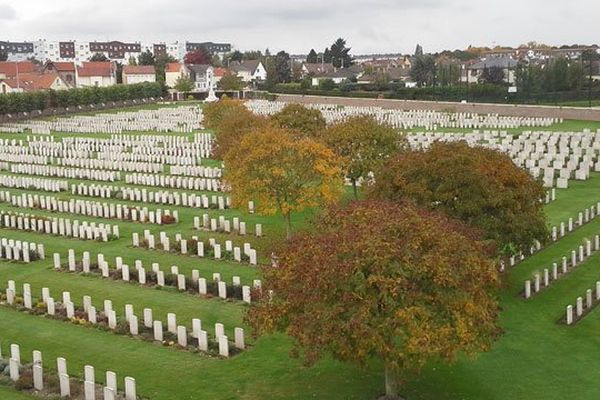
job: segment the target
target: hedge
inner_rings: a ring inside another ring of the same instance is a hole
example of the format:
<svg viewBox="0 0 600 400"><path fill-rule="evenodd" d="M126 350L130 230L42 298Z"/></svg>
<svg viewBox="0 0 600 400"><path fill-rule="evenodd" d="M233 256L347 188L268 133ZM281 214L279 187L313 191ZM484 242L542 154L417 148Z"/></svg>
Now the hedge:
<svg viewBox="0 0 600 400"><path fill-rule="evenodd" d="M163 95L163 89L160 83L147 83L142 83L127 85L117 85L106 87L88 87L57 91L53 90L49 90L29 92L0 94L0 114L15 114L19 112L30 112L36 110L42 111L47 108L68 107L89 105L115 101L135 100L144 98L159 97Z"/></svg>

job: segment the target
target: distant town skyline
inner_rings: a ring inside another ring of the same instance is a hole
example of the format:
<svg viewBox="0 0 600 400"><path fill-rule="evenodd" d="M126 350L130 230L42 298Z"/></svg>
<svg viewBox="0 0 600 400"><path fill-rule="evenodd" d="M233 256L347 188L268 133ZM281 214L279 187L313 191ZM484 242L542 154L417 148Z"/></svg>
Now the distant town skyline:
<svg viewBox="0 0 600 400"><path fill-rule="evenodd" d="M346 39L354 54L385 53L412 53L417 43L421 44L427 53L448 49L463 49L469 46L515 46L530 41L553 45L598 43L597 18L600 13L600 2L592 0L579 0L567 3L556 0L470 2L465 0L333 0L327 1L307 0L292 3L270 0L223 1L219 2L184 0L169 2L155 0L103 1L82 0L75 2L64 0L47 1L42 0L0 1L0 30L4 39L16 41L41 39L58 40L114 40L150 42L183 40L229 42L237 49L244 50L269 48L273 53L282 49L295 54L305 54L313 47L319 52L340 36Z"/></svg>

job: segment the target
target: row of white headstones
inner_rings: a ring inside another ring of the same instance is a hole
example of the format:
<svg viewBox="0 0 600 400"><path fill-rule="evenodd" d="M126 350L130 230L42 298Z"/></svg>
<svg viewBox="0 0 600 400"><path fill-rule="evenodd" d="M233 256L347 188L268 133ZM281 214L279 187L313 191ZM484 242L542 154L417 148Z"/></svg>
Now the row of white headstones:
<svg viewBox="0 0 600 400"><path fill-rule="evenodd" d="M134 270L137 275L137 280L140 285L145 285L153 283L160 287L165 287L167 284L165 272L161 270L159 263L153 262L151 268L152 272L156 275L156 282L152 282L148 279L146 270L141 260L134 260ZM75 250L69 249L67 259L67 268L69 272L82 272L88 274L93 272L91 268L92 264L92 258L89 252L83 251L81 261L77 262ZM199 295L204 296L208 294L208 280L200 275L199 270L193 269L190 276L191 287L196 288ZM124 263L122 257L115 257L114 270L120 273L116 276L124 282L131 282L131 271L129 265ZM181 292L188 290L188 278L183 274L179 272L179 266L172 265L169 273L175 278L173 285ZM222 299L226 299L231 298L232 291L228 290L227 282L221 280L221 274L217 272L212 274L212 281L217 283L218 297ZM242 285L241 280L239 276L232 276L232 283L233 287L241 287L242 293L242 301L249 304L252 300L251 293L252 288L248 285ZM103 278L107 278L111 276L110 272L111 268L105 259L103 253L96 254L97 265ZM63 266L60 253L53 253L54 270L63 270ZM251 286L255 289L261 289L261 281L256 278Z"/></svg>
<svg viewBox="0 0 600 400"><path fill-rule="evenodd" d="M33 385L35 390L42 391L45 389L44 378L44 370L42 353L35 349L32 354L32 363ZM71 379L68 373L67 364L67 360L60 356L57 360L57 372L59 379L60 397L71 397ZM9 371L10 379L15 382L19 380L24 365L22 363L20 346L17 344L10 344ZM84 400L96 400L96 387L95 368L89 364L84 367ZM103 400L114 400L117 396L117 373L107 370L106 375L105 386L102 388ZM124 382L124 395L126 400L137 400L135 379L131 377L125 377ZM2 357L1 345L0 347L0 360Z"/></svg>
<svg viewBox="0 0 600 400"><path fill-rule="evenodd" d="M25 214L21 213L17 214L10 211L0 211L0 228L4 228L48 234L76 238L83 240L101 240L107 243L110 234L119 239L120 231L119 226L101 223L97 225L95 222L82 221L80 225L79 220L73 220L54 217L50 219L46 217Z"/></svg>
<svg viewBox="0 0 600 400"><path fill-rule="evenodd" d="M41 302L46 306L46 313L50 316L55 316L59 310L64 310L67 318L71 319L75 318L77 309L71 298L70 292L62 292L62 302L58 303L51 295L48 288L42 288ZM180 347L187 348L190 340L186 325L177 325L177 317L175 313L167 313L167 331L177 336L177 343ZM209 351L208 332L202 329L202 320L195 317L192 321L191 338L197 343L193 346L204 353ZM162 321L153 319L153 312L151 308L143 308L143 323L145 328L152 329L154 340L160 342L164 342L164 327ZM225 333L225 326L221 323L215 323L215 330L214 337L219 346L219 354L224 357L229 357L229 340ZM139 321L135 314L133 305L126 304L123 318L128 323L130 336L140 336ZM93 306L91 296L83 296L82 310L87 316L87 320L90 324L98 325L98 310ZM110 329L115 330L118 324L118 316L112 305L112 300L104 300L103 304L104 308L103 313L107 320L107 324ZM31 310L34 306L30 283L24 283L23 288L23 304L25 308ZM234 327L234 346L240 350L245 350L245 343L244 328ZM16 283L10 279L6 290L7 304L11 306L16 306Z"/></svg>

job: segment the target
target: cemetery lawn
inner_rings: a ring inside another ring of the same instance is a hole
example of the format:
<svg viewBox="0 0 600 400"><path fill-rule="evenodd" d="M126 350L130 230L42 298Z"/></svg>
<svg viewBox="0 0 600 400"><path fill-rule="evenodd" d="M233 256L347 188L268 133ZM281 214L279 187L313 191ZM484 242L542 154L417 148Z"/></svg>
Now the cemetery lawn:
<svg viewBox="0 0 600 400"><path fill-rule="evenodd" d="M206 278L219 271L228 283L232 276L240 276L243 285L260 276L256 269L245 265L131 248L131 233L149 229L157 236L162 229L172 237L177 233L226 240L224 235L193 231L193 217L207 213L214 217L224 214L229 219L237 215L249 225L263 223L264 238L233 238L235 244L248 240L257 248L265 264L269 242L284 237L281 217L250 215L241 210L205 210L145 204L149 209L178 209L181 223L163 227L111 220L121 227L121 239L106 243L63 238L0 228L0 237L45 243L47 259L27 265L0 261L0 289L4 291L7 279L15 280L20 295L23 283L31 283L34 297L40 297L41 287L49 287L52 297L59 298L62 291L70 291L75 304L81 306L83 295L90 295L95 306L100 309L104 299L111 299L118 315L122 317L124 304L132 304L138 317L144 307L153 308L156 319L165 321L166 312L176 312L179 322L191 328L191 318L201 318L203 327L212 337L214 322L223 322L230 338L236 325L246 328L247 350L227 360L192 353L92 328L27 314L0 305L0 345L5 355L11 342L20 344L23 361L31 361L31 350L42 350L45 368L55 370L55 357L65 356L71 376L82 377L85 364L94 365L98 382L103 382L106 369L117 372L120 386L125 375L135 377L139 396L160 400L212 399L219 400L299 399L375 399L383 393L383 369L377 359L363 369L326 358L312 367L303 366L302 361L288 357L293 342L282 334L272 335L255 340L243 320L245 307L241 302L204 298L167 289L159 290L90 276L53 271L51 253L60 252L65 263L68 249L75 248L78 260L82 251L90 251L92 259L101 252L112 266L116 256L121 256L131 267L138 258L147 269L152 262L159 262L163 271L176 264L187 276L193 268ZM572 328L559 323L567 304L571 304L600 278L600 252L527 302L519 296L524 280L568 254L585 240L600 233L600 217L516 266L505 279L505 287L500 295L502 308L500 324L505 333L489 351L473 359L460 358L452 367L432 362L419 376L408 379L402 394L408 399L440 400L527 399L596 399L600 397L600 369L597 362L600 345L600 310L593 311ZM569 189L557 191L557 200L544 207L550 224L558 224L600 200L600 174L594 172L590 180L583 182L571 180ZM15 208L0 202L0 209L106 223L103 219ZM99 200L94 198L73 196L68 191L57 194L3 188L14 194L25 192L58 197ZM32 398L0 386L0 400ZM576 130L599 125L567 120L559 130ZM294 229L302 227L315 211L294 215ZM130 204L136 203L112 199L101 201ZM1 135L23 139L24 135Z"/></svg>

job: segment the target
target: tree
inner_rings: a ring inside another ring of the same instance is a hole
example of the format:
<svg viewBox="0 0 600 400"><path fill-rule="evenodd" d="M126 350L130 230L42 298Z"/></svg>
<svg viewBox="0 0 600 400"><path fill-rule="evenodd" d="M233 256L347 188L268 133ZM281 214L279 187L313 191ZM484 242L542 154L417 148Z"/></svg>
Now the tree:
<svg viewBox="0 0 600 400"><path fill-rule="evenodd" d="M326 78L324 79L320 79L319 82L319 89L324 91L328 91L333 90L336 86L335 82L330 78Z"/></svg>
<svg viewBox="0 0 600 400"><path fill-rule="evenodd" d="M341 194L342 180L338 161L333 152L324 145L309 139L297 139L284 129L273 127L246 134L238 145L226 153L225 160L226 169L224 180L230 187L234 206L240 206L251 200L257 201L257 212L265 214L279 213L285 218L286 238L291 239L291 216L293 212L299 212L307 208L331 203L337 200Z"/></svg>
<svg viewBox="0 0 600 400"><path fill-rule="evenodd" d="M147 51L141 53L138 58L138 64L141 65L155 65L156 61L155 57L149 50L145 50Z"/></svg>
<svg viewBox="0 0 600 400"><path fill-rule="evenodd" d="M236 50L229 55L229 59L230 61L239 62L243 61L244 57L243 53L238 50Z"/></svg>
<svg viewBox="0 0 600 400"><path fill-rule="evenodd" d="M103 62L110 61L104 53L95 53L90 59L91 62Z"/></svg>
<svg viewBox="0 0 600 400"><path fill-rule="evenodd" d="M185 56L184 59L185 64L206 64L210 65L212 58L211 54L204 48L200 48L200 49L188 52Z"/></svg>
<svg viewBox="0 0 600 400"><path fill-rule="evenodd" d="M115 62L116 70L116 83L118 84L122 84L123 82L123 63L119 62Z"/></svg>
<svg viewBox="0 0 600 400"><path fill-rule="evenodd" d="M346 46L346 42L343 38L339 38L330 46L331 61L334 67L339 68L343 68L352 66L352 58L349 54L351 49Z"/></svg>
<svg viewBox="0 0 600 400"><path fill-rule="evenodd" d="M289 103L284 106L282 110L272 116L272 119L279 127L287 129L293 132L298 137L303 137L314 138L321 136L326 127L326 122L321 112L317 109L310 109L298 104Z"/></svg>
<svg viewBox="0 0 600 400"><path fill-rule="evenodd" d="M411 68L410 75L412 79L416 82L419 87L424 86L433 86L435 81L436 69L436 65L434 57L430 55L423 55L416 57Z"/></svg>
<svg viewBox="0 0 600 400"><path fill-rule="evenodd" d="M221 124L234 114L248 111L242 102L228 98L227 96L223 96L218 102L210 103L205 106L203 112L204 118L203 123L205 128L217 131L219 130Z"/></svg>
<svg viewBox="0 0 600 400"><path fill-rule="evenodd" d="M329 48L327 48L324 50L323 57L323 62L326 63L331 63L332 61L332 57L331 52Z"/></svg>
<svg viewBox="0 0 600 400"><path fill-rule="evenodd" d="M183 93L187 93L191 92L194 88L194 83L191 78L190 78L186 76L180 76L176 81L174 87L174 89L178 92Z"/></svg>
<svg viewBox="0 0 600 400"><path fill-rule="evenodd" d="M0 50L0 62L3 62L8 60L8 53L6 51L2 50Z"/></svg>
<svg viewBox="0 0 600 400"><path fill-rule="evenodd" d="M244 89L244 83L241 77L240 77L235 73L228 69L221 78L218 84L218 89L225 91L236 91Z"/></svg>
<svg viewBox="0 0 600 400"><path fill-rule="evenodd" d="M171 56L165 53L157 56L155 60L156 79L159 84L164 85L166 79L165 74L166 64L178 61Z"/></svg>
<svg viewBox="0 0 600 400"><path fill-rule="evenodd" d="M308 63L313 63L313 64L318 62L318 56L315 50L313 49L312 48L307 56L307 60L305 61Z"/></svg>
<svg viewBox="0 0 600 400"><path fill-rule="evenodd" d="M535 240L545 242L548 232L541 201L545 194L543 186L526 171L516 166L508 156L496 151L479 147L469 147L465 142L443 143L437 142L426 150L403 152L392 158L383 165L375 183L370 191L369 197L397 201L411 200L424 207L439 210L482 230L496 254L506 256L528 250Z"/></svg>
<svg viewBox="0 0 600 400"><path fill-rule="evenodd" d="M267 60L267 82L268 86L272 87L278 83L287 83L291 81L291 73L290 58L289 54L284 51L279 51L275 57L269 57Z"/></svg>
<svg viewBox="0 0 600 400"><path fill-rule="evenodd" d="M421 45L417 43L414 55L415 57L419 57L424 55L423 49Z"/></svg>
<svg viewBox="0 0 600 400"><path fill-rule="evenodd" d="M358 198L357 187L357 181L361 178L366 179L368 174L379 170L385 161L399 149L404 146L404 137L390 126L378 123L372 116L355 116L330 127L321 138L342 160L342 168L347 178L351 181L355 198Z"/></svg>
<svg viewBox="0 0 600 400"><path fill-rule="evenodd" d="M281 330L295 339L294 355L303 354L310 365L326 353L339 360L356 363L363 367L374 358L382 359L385 367L386 399L397 399L403 378L410 373L416 372L430 360L453 362L461 352L470 355L489 349L499 330L496 324L499 308L495 295L499 280L495 265L486 257L475 231L442 215L419 209L410 204L395 204L388 202L354 202L345 208L335 207L319 217L311 231L298 234L278 251L278 268L263 268L261 297L248 311L246 319L258 335Z"/></svg>
<svg viewBox="0 0 600 400"><path fill-rule="evenodd" d="M265 117L255 115L242 105L242 107L228 107L226 113L215 131L215 139L212 148L212 156L217 159L223 160L228 152L239 145L245 135L253 131L260 131L268 129L271 125L271 121Z"/></svg>
<svg viewBox="0 0 600 400"><path fill-rule="evenodd" d="M502 67L497 66L487 67L485 65L483 71L479 80L482 84L483 83L498 85L504 83L505 75L504 71Z"/></svg>

